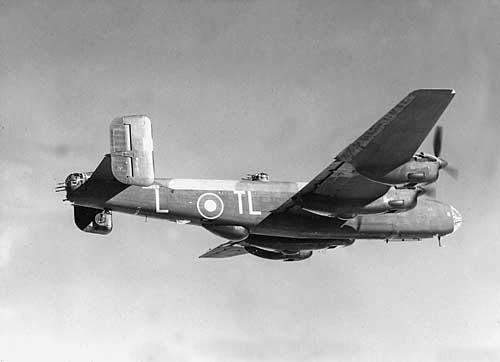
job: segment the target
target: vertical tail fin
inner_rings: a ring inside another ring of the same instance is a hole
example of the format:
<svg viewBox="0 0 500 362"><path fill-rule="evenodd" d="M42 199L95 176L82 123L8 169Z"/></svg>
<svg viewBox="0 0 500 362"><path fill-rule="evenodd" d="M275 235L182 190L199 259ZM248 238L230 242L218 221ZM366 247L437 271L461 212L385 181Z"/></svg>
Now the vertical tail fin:
<svg viewBox="0 0 500 362"><path fill-rule="evenodd" d="M151 122L147 116L141 115L136 116L125 116L116 118L111 122L110 129L110 137L111 169L115 178L122 183L130 185L145 186L150 186L154 181L155 177L154 173L153 144Z"/></svg>

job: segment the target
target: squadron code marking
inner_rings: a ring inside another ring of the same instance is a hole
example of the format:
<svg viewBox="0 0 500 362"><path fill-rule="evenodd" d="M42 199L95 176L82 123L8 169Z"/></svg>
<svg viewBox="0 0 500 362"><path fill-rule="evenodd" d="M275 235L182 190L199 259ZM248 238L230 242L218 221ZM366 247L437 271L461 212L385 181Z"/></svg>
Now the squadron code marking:
<svg viewBox="0 0 500 362"><path fill-rule="evenodd" d="M198 211L200 215L206 219L215 219L221 216L224 210L224 204L221 198L217 195L213 193L204 193L198 198L196 206Z"/></svg>
<svg viewBox="0 0 500 362"><path fill-rule="evenodd" d="M156 213L169 213L169 210L167 209L161 209L160 204L160 199L159 190L160 186L158 185L150 185L152 186L144 187L142 188L146 189L150 189L154 190L155 196L155 209Z"/></svg>
<svg viewBox="0 0 500 362"><path fill-rule="evenodd" d="M237 195L238 202L238 206L239 214L243 214L243 197L246 193L247 194L247 198L249 214L252 215L261 215L261 211L257 210L254 210L253 207L252 195L251 191L237 190L235 190L233 194Z"/></svg>

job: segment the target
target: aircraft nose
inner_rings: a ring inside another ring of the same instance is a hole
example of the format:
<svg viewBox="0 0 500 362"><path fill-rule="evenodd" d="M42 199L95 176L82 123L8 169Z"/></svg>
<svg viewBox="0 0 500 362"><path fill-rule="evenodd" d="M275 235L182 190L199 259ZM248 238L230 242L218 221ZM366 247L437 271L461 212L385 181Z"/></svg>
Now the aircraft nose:
<svg viewBox="0 0 500 362"><path fill-rule="evenodd" d="M453 232L455 232L461 226L462 222L462 217L460 213L459 213L457 209L450 205L451 212L453 221Z"/></svg>

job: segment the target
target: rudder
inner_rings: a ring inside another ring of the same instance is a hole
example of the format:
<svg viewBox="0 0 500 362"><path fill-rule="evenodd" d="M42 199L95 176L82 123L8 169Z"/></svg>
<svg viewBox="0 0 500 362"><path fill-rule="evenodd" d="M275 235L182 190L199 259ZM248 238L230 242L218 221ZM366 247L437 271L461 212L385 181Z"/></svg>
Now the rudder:
<svg viewBox="0 0 500 362"><path fill-rule="evenodd" d="M140 114L135 116L126 116L115 118L110 125L110 137L111 169L114 177L122 183L130 185L145 186L149 186L153 184L155 178L154 171L153 146L151 120L146 116Z"/></svg>

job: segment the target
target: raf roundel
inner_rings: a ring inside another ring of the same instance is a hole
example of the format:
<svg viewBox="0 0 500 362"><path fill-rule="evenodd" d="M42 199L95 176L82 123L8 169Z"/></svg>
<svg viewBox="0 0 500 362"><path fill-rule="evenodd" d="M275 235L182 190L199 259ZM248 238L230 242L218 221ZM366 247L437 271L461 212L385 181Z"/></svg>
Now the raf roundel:
<svg viewBox="0 0 500 362"><path fill-rule="evenodd" d="M197 209L199 213L203 218L208 219L215 219L221 216L224 210L224 204L221 198L217 195L213 193L204 193L198 198L197 203Z"/></svg>

